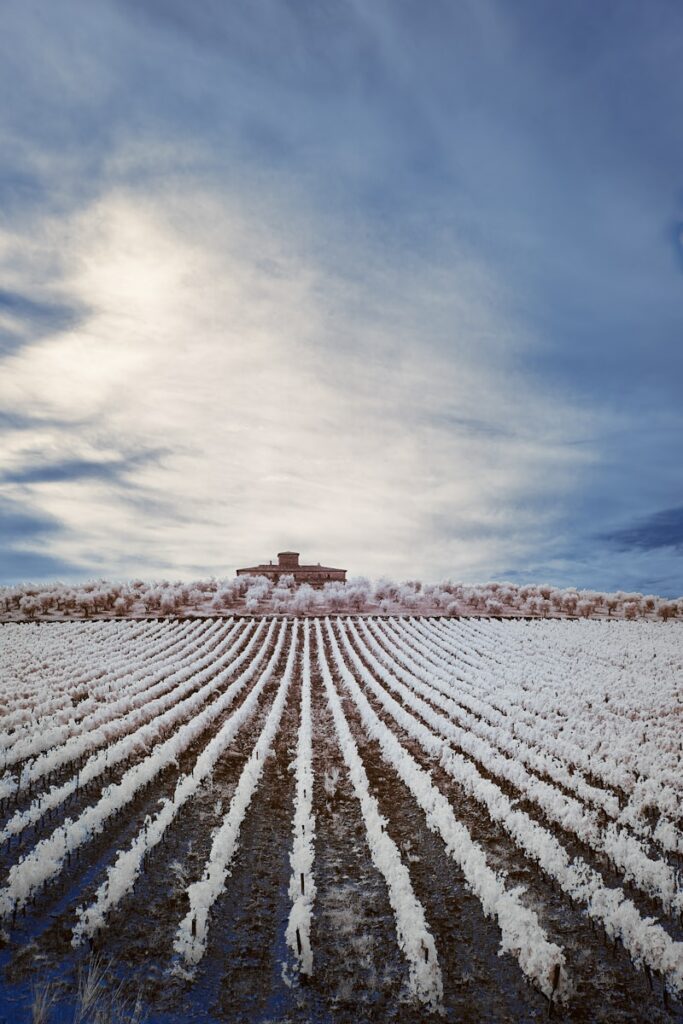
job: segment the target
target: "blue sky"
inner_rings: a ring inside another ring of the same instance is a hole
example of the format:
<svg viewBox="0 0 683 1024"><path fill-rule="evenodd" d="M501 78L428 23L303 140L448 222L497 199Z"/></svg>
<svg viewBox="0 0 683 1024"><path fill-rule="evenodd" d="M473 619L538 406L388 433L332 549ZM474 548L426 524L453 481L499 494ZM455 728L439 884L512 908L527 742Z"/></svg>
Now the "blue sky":
<svg viewBox="0 0 683 1024"><path fill-rule="evenodd" d="M536 3L300 2L147 0L31 2L4 5L0 67L0 580L222 575L288 547L359 574L474 581L495 578L683 594L682 380L683 264L683 10L676 3Z"/></svg>

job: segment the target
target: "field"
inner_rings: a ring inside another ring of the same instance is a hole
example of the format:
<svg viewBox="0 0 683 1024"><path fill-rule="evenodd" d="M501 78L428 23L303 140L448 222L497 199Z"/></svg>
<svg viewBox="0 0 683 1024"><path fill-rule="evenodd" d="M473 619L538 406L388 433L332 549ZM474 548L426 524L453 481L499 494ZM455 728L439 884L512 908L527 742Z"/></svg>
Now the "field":
<svg viewBox="0 0 683 1024"><path fill-rule="evenodd" d="M658 622L265 616L204 619L5 624L0 633L0 1022L34 1021L41 999L55 1001L42 1020L73 1020L84 978L98 979L96 1000L117 1002L119 1015L173 1024L185 1021L573 1021L683 1021L683 689L683 624Z"/></svg>

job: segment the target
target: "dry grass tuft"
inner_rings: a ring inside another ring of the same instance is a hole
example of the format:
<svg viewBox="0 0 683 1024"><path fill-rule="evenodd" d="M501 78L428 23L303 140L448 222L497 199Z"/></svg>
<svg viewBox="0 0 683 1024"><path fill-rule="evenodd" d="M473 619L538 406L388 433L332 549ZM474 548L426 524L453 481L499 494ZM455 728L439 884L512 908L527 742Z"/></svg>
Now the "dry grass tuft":
<svg viewBox="0 0 683 1024"><path fill-rule="evenodd" d="M112 986L113 971L111 963L94 954L79 972L76 1002L74 1009L73 1024L143 1024L144 1016L141 998L133 999L124 995L122 983ZM52 1011L58 1002L56 985L48 982L34 989L32 1008L32 1024L49 1024Z"/></svg>
<svg viewBox="0 0 683 1024"><path fill-rule="evenodd" d="M52 982L46 982L33 989L33 1000L31 1008L32 1017L31 1015L32 1024L48 1024L52 1009L56 1002L56 991Z"/></svg>

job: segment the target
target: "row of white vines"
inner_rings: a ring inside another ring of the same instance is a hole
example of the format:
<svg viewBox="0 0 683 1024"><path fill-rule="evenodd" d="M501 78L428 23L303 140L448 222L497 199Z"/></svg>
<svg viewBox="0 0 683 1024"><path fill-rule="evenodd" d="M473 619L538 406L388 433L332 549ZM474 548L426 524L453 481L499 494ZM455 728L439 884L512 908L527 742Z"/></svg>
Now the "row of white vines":
<svg viewBox="0 0 683 1024"><path fill-rule="evenodd" d="M313 810L313 786L311 694L310 623L305 619L302 665L302 683L300 703L300 718L297 742L297 752L294 766L296 783L293 825L293 847L290 857L292 872L289 889L292 905L286 930L286 940L294 956L297 969L304 975L310 976L313 971L313 957L310 938L312 914L316 891L313 869L314 856L315 822Z"/></svg>

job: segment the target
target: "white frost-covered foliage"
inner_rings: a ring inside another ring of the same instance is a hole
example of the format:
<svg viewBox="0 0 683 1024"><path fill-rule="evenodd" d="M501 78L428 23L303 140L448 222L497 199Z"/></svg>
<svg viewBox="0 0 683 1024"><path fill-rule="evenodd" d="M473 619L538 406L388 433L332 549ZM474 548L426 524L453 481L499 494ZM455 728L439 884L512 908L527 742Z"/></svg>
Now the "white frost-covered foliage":
<svg viewBox="0 0 683 1024"><path fill-rule="evenodd" d="M308 619L304 623L304 639L302 665L302 685L296 759L294 765L296 783L293 826L293 847L290 857L292 872L289 889L292 905L286 930L286 940L292 952L298 970L307 977L313 974L313 955L310 942L311 920L316 891L313 869L314 859L315 821L313 810L313 769L312 765L313 737L311 705L310 625Z"/></svg>
<svg viewBox="0 0 683 1024"><path fill-rule="evenodd" d="M436 584L412 580L399 583L383 578L374 582L362 577L351 578L347 583L329 582L316 589L305 583L297 586L292 575L283 575L276 584L261 575L247 575L228 579L199 580L192 583L161 581L145 582L138 580L122 584L98 580L70 586L62 584L24 584L0 588L0 619L19 620L108 617L218 615L230 612L253 614L299 614L349 612L393 614L406 612L421 615L480 615L490 617L566 617L673 620L683 617L683 598L673 599L620 591L611 593L555 587L549 584L521 585L506 581L472 585L446 581Z"/></svg>

